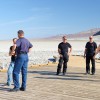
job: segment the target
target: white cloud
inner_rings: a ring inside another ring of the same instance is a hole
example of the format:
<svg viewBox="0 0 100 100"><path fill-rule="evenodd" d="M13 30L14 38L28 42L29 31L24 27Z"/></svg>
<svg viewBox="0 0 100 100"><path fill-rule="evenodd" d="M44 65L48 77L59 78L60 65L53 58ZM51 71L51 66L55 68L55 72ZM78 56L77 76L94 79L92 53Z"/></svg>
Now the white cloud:
<svg viewBox="0 0 100 100"><path fill-rule="evenodd" d="M25 19L19 20L17 20L4 23L1 23L0 26L4 26L16 24L22 23L29 22L35 19L37 17L30 17Z"/></svg>

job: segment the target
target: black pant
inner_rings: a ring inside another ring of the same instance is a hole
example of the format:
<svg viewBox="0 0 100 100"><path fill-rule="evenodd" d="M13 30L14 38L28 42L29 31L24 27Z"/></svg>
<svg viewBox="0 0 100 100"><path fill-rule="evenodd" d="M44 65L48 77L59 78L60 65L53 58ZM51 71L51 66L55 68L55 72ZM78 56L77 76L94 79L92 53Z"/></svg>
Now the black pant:
<svg viewBox="0 0 100 100"><path fill-rule="evenodd" d="M60 57L59 62L57 69L57 73L58 75L61 71L62 65L63 63L63 73L65 74L67 69L67 65L68 59L66 59L62 57Z"/></svg>
<svg viewBox="0 0 100 100"><path fill-rule="evenodd" d="M90 62L91 60L92 67L91 71L94 75L95 71L95 59L93 59L93 56L86 56L86 72L89 73L90 71Z"/></svg>

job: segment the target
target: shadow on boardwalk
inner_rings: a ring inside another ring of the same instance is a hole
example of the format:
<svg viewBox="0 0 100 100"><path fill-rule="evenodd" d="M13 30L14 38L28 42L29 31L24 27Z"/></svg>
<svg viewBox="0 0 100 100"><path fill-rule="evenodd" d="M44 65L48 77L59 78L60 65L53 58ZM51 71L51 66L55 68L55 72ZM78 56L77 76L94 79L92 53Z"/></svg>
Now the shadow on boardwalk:
<svg viewBox="0 0 100 100"><path fill-rule="evenodd" d="M59 80L71 80L75 81L73 80L80 81L87 81L96 82L100 82L100 80L95 80L95 78L93 77L96 77L91 75L90 78L87 74L86 76L85 73L78 73L72 72L66 73L68 74L64 76L62 75L57 76L56 73L57 72L47 71L30 71L27 73L39 74L45 76L45 75L48 77L40 77L42 76L38 77L34 77L34 78L43 79L47 79L52 80L50 79L56 80L54 79Z"/></svg>
<svg viewBox="0 0 100 100"><path fill-rule="evenodd" d="M8 91L12 88L6 87L7 85L4 83L0 83L0 91Z"/></svg>
<svg viewBox="0 0 100 100"><path fill-rule="evenodd" d="M56 72L52 72L52 71L28 71L28 73L33 73L33 74L40 74L40 75L52 75L53 76L54 75L55 76L56 75ZM69 72L67 74L69 74L67 75L67 78L68 76L70 77L70 76L73 76L73 77L80 77L80 76L78 76L78 75L84 75L85 73L75 73L75 72ZM74 74L74 75L71 75ZM77 74L77 75L76 75ZM61 75L62 76L62 75ZM82 76L81 77L82 77Z"/></svg>

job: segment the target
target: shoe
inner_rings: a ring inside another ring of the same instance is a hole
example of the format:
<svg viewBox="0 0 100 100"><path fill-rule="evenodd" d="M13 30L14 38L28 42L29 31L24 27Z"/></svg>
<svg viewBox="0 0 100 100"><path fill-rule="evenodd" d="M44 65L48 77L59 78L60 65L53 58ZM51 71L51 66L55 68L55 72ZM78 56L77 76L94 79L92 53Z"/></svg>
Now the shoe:
<svg viewBox="0 0 100 100"><path fill-rule="evenodd" d="M21 87L20 90L21 91L26 91L26 89Z"/></svg>
<svg viewBox="0 0 100 100"><path fill-rule="evenodd" d="M7 82L6 84L7 86L11 86L11 84Z"/></svg>
<svg viewBox="0 0 100 100"><path fill-rule="evenodd" d="M60 75L58 73L55 75Z"/></svg>
<svg viewBox="0 0 100 100"><path fill-rule="evenodd" d="M59 73L56 73L56 75L59 75Z"/></svg>
<svg viewBox="0 0 100 100"><path fill-rule="evenodd" d="M61 72L61 70L57 69L57 71L56 75L59 75Z"/></svg>
<svg viewBox="0 0 100 100"><path fill-rule="evenodd" d="M89 71L86 73L90 74L90 71Z"/></svg>
<svg viewBox="0 0 100 100"><path fill-rule="evenodd" d="M90 75L95 75L95 73L93 73Z"/></svg>
<svg viewBox="0 0 100 100"><path fill-rule="evenodd" d="M9 91L11 92L18 92L20 90L18 88L14 88Z"/></svg>
<svg viewBox="0 0 100 100"><path fill-rule="evenodd" d="M86 75L88 75L87 71L85 74Z"/></svg>
<svg viewBox="0 0 100 100"><path fill-rule="evenodd" d="M63 76L67 75L65 74L67 73L63 73Z"/></svg>

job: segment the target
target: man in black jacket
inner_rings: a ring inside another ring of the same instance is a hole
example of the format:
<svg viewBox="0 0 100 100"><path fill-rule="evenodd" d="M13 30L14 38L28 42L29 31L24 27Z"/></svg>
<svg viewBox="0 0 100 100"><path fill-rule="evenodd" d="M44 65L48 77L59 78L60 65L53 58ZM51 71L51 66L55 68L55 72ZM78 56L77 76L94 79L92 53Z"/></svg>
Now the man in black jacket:
<svg viewBox="0 0 100 100"><path fill-rule="evenodd" d="M90 74L90 61L91 59L92 67L91 72L93 76L95 73L95 59L93 58L95 54L97 48L97 44L93 41L93 36L90 36L89 38L89 42L87 42L85 47L84 58L86 57L86 74Z"/></svg>
<svg viewBox="0 0 100 100"><path fill-rule="evenodd" d="M59 75L61 71L62 63L63 65L63 75L67 74L66 73L67 67L67 63L69 59L69 56L72 50L72 46L67 42L67 37L65 36L63 36L62 40L63 38L63 42L61 42L58 46L58 52L60 56L59 63L57 69L57 75ZM69 51L69 49L70 49L70 50Z"/></svg>

